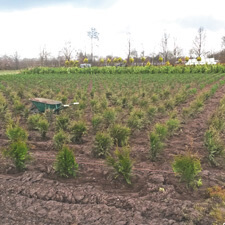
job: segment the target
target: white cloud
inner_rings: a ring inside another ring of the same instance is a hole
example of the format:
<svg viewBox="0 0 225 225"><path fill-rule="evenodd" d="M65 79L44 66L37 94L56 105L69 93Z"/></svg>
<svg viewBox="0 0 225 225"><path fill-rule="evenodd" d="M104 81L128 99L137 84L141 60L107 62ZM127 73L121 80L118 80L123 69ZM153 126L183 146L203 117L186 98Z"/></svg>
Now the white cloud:
<svg viewBox="0 0 225 225"><path fill-rule="evenodd" d="M110 54L125 57L127 53L127 32L131 32L132 46L141 52L144 48L146 55L153 51L157 53L160 49L160 42L163 32L170 33L169 45L172 49L173 41L173 37L176 37L178 43L184 50L184 54L188 54L189 49L192 47L192 42L197 32L195 21L196 18L214 18L210 21L204 20L204 26L208 24L212 28L214 21L219 20L221 25L216 24L217 30L207 30L207 46L208 50L219 50L221 42L221 38L225 33L223 26L225 22L225 18L222 8L217 6L223 3L222 0L214 0L214 2L197 1L191 0L185 5L179 0L169 1L163 0L159 1L141 0L137 1L131 0L121 0L108 8L103 9L85 8L76 8L70 5L40 8L20 11L6 12L0 12L1 28L4 32L0 37L0 54L12 54L17 50L22 57L38 57L39 52L41 47L45 46L55 57L66 41L71 41L75 49L81 49L89 54L90 50L90 42L87 36L87 32L91 27L95 27L100 34L99 47L95 47L95 53L104 56ZM191 22L188 27L178 21L189 17Z"/></svg>

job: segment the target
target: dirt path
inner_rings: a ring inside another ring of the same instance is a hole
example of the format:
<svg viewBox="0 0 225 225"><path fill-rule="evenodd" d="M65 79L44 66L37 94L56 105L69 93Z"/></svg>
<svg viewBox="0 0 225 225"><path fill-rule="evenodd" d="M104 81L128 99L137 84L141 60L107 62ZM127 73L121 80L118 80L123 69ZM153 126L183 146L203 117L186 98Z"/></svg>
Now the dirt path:
<svg viewBox="0 0 225 225"><path fill-rule="evenodd" d="M126 188L121 192L117 194L116 189L112 188L107 191L100 186L91 183L75 184L71 179L64 182L44 178L44 173L32 172L26 172L18 176L0 175L0 224L21 224L109 224L164 224L174 224L178 225L195 224L201 215L195 210L193 202L176 199L176 195L173 185L163 185L163 177L157 177L150 175L144 186L141 190L134 192ZM201 224L211 224L209 220L203 219ZM164 191L159 191L159 187L164 188Z"/></svg>

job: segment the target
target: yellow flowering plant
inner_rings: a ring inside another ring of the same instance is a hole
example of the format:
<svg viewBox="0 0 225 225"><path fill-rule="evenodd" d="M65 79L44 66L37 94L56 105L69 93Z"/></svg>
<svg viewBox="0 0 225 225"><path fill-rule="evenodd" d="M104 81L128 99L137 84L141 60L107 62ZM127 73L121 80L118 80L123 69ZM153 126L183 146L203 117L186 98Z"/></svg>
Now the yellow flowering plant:
<svg viewBox="0 0 225 225"><path fill-rule="evenodd" d="M88 59L86 58L84 58L83 63L88 63Z"/></svg>
<svg viewBox="0 0 225 225"><path fill-rule="evenodd" d="M200 62L201 61L201 57L199 57L201 56L197 57L197 61Z"/></svg>
<svg viewBox="0 0 225 225"><path fill-rule="evenodd" d="M146 66L150 66L152 64L148 61L146 64Z"/></svg>
<svg viewBox="0 0 225 225"><path fill-rule="evenodd" d="M169 66L170 64L170 62L168 60L166 63L166 66Z"/></svg>

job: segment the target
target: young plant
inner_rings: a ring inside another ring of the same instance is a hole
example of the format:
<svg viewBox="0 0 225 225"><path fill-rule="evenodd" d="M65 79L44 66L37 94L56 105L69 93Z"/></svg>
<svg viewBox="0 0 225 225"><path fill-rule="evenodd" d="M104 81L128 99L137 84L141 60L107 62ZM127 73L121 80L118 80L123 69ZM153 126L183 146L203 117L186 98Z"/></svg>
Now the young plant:
<svg viewBox="0 0 225 225"><path fill-rule="evenodd" d="M13 142L22 141L26 141L28 136L27 132L17 124L14 126L10 125L10 127L9 125L6 131L6 134L12 143Z"/></svg>
<svg viewBox="0 0 225 225"><path fill-rule="evenodd" d="M13 161L15 165L18 170L23 170L25 167L25 162L30 158L28 154L28 149L27 145L24 141L18 140L17 141L10 144L9 149L5 150L4 150L3 154L7 157L9 157Z"/></svg>
<svg viewBox="0 0 225 225"><path fill-rule="evenodd" d="M47 119L50 124L53 122L54 115L54 111L50 109L46 109L44 115L46 119Z"/></svg>
<svg viewBox="0 0 225 225"><path fill-rule="evenodd" d="M163 148L163 144L161 139L159 135L160 134L158 134L154 131L149 134L150 142L150 157L152 161L155 161L158 154L161 150Z"/></svg>
<svg viewBox="0 0 225 225"><path fill-rule="evenodd" d="M71 139L73 143L81 143L82 141L82 136L86 133L87 129L86 124L82 121L77 121L79 122L74 122L70 129L70 130L72 137Z"/></svg>
<svg viewBox="0 0 225 225"><path fill-rule="evenodd" d="M14 103L14 110L16 115L17 113L17 115L22 113L25 108L25 105L20 102L19 100L15 100Z"/></svg>
<svg viewBox="0 0 225 225"><path fill-rule="evenodd" d="M180 155L176 156L173 163L172 162L172 167L174 172L181 177L181 181L182 181L186 182L188 186L195 187L197 181L198 175L202 170L200 161L196 156L191 154L192 153L189 153L185 155Z"/></svg>
<svg viewBox="0 0 225 225"><path fill-rule="evenodd" d="M163 140L167 137L168 133L168 129L166 125L157 123L155 126L155 128L154 128L157 135L159 136L160 140Z"/></svg>
<svg viewBox="0 0 225 225"><path fill-rule="evenodd" d="M45 119L40 119L38 122L37 127L41 135L41 136L43 139L46 138L47 130L48 132L49 125L48 121Z"/></svg>
<svg viewBox="0 0 225 225"><path fill-rule="evenodd" d="M112 139L108 133L104 133L100 132L98 133L97 133L95 138L94 147L92 150L93 154L98 157L106 157L108 155L111 148L113 144L113 140Z"/></svg>
<svg viewBox="0 0 225 225"><path fill-rule="evenodd" d="M209 153L208 157L210 162L214 165L217 166L218 164L215 158L217 156L221 155L225 148L223 141L221 139L219 134L217 130L212 127L211 127L206 131L205 136L205 141L204 139L205 144L207 147Z"/></svg>
<svg viewBox="0 0 225 225"><path fill-rule="evenodd" d="M62 130L59 131L59 132L54 135L53 140L54 147L58 150L61 150L64 144L67 144L69 142L69 138L67 134Z"/></svg>
<svg viewBox="0 0 225 225"><path fill-rule="evenodd" d="M35 115L30 115L28 118L28 122L27 120L29 130L34 130L38 129L38 123L41 118L42 117L38 114L33 114Z"/></svg>
<svg viewBox="0 0 225 225"><path fill-rule="evenodd" d="M107 127L108 127L115 122L116 116L115 111L110 109L107 110L106 109L103 113L103 116L104 122L106 126Z"/></svg>
<svg viewBox="0 0 225 225"><path fill-rule="evenodd" d="M116 174L115 176L115 180L118 176L122 175L127 183L130 184L131 184L131 177L132 173L133 161L130 156L130 149L126 146L121 149L119 149L117 148L114 153L114 156L108 156L107 159L107 163L108 165L113 167Z"/></svg>
<svg viewBox="0 0 225 225"><path fill-rule="evenodd" d="M131 128L133 130L139 130L144 127L144 112L141 110L134 110L131 114L128 120L128 124L129 128Z"/></svg>
<svg viewBox="0 0 225 225"><path fill-rule="evenodd" d="M94 132L98 131L100 129L103 122L103 120L102 116L98 115L97 115L93 116L93 117L91 121Z"/></svg>
<svg viewBox="0 0 225 225"><path fill-rule="evenodd" d="M149 106L147 110L147 119L150 123L152 121L156 114L157 110L157 108L153 106Z"/></svg>
<svg viewBox="0 0 225 225"><path fill-rule="evenodd" d="M56 157L56 161L54 165L55 170L61 177L65 177L67 178L71 176L75 177L77 173L78 168L78 164L76 162L75 157L73 151L68 148L69 147L65 146L59 152Z"/></svg>
<svg viewBox="0 0 225 225"><path fill-rule="evenodd" d="M69 120L68 116L59 115L56 120L56 130L59 131L61 129L65 131L67 130L69 122Z"/></svg>
<svg viewBox="0 0 225 225"><path fill-rule="evenodd" d="M127 144L129 136L130 136L130 129L120 124L116 124L112 126L110 130L110 133L113 139L115 144L116 144L120 147L121 147Z"/></svg>
<svg viewBox="0 0 225 225"><path fill-rule="evenodd" d="M170 135L173 135L176 130L178 130L178 129L180 126L180 121L177 119L169 119L166 123L167 129L168 127L168 133L169 131Z"/></svg>
<svg viewBox="0 0 225 225"><path fill-rule="evenodd" d="M159 98L158 95L154 93L151 97L152 102L155 103L157 102Z"/></svg>

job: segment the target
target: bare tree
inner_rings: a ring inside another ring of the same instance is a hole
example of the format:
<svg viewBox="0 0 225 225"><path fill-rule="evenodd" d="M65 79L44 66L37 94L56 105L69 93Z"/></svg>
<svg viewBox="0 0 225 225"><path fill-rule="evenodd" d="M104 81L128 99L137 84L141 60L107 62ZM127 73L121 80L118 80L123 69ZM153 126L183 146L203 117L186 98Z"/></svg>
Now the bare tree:
<svg viewBox="0 0 225 225"><path fill-rule="evenodd" d="M43 47L40 51L39 55L40 61L41 66L47 66L48 56L49 58L50 54L46 49L46 47Z"/></svg>
<svg viewBox="0 0 225 225"><path fill-rule="evenodd" d="M0 59L0 68L4 70L11 69L13 69L13 61L12 57L5 55L3 55Z"/></svg>
<svg viewBox="0 0 225 225"><path fill-rule="evenodd" d="M173 52L172 52L174 57L175 57L176 60L178 57L181 57L182 51L182 49L178 46L177 41L177 40L175 37L174 40Z"/></svg>
<svg viewBox="0 0 225 225"><path fill-rule="evenodd" d="M84 58L86 58L86 54L84 53L83 52L83 51L79 49L77 52L76 57L78 61L83 62Z"/></svg>
<svg viewBox="0 0 225 225"><path fill-rule="evenodd" d="M93 50L94 40L99 40L99 34L96 29L96 28L91 27L93 28L89 29L91 30L87 32L88 37L91 39L91 61L93 61Z"/></svg>
<svg viewBox="0 0 225 225"><path fill-rule="evenodd" d="M163 55L163 59L165 63L168 59L168 40L170 35L165 32L163 35L162 39L161 40L161 46L162 50L161 54Z"/></svg>
<svg viewBox="0 0 225 225"><path fill-rule="evenodd" d="M131 53L131 33L129 32L126 33L127 37L127 51L128 49L127 58L127 63L129 64L130 63Z"/></svg>
<svg viewBox="0 0 225 225"><path fill-rule="evenodd" d="M221 46L224 51L225 47L225 35L224 37L223 35L222 40Z"/></svg>
<svg viewBox="0 0 225 225"><path fill-rule="evenodd" d="M60 67L64 65L65 64L65 60L64 56L61 55L61 52L59 52L57 58L58 66Z"/></svg>
<svg viewBox="0 0 225 225"><path fill-rule="evenodd" d="M16 51L13 56L12 56L15 67L16 70L20 69L19 68L19 56L17 51Z"/></svg>
<svg viewBox="0 0 225 225"><path fill-rule="evenodd" d="M66 41L68 42L65 42L65 45L61 51L61 52L65 58L65 60L66 60L70 61L72 57L73 49L70 41Z"/></svg>
<svg viewBox="0 0 225 225"><path fill-rule="evenodd" d="M136 49L134 49L130 52L130 56L134 59L134 61L136 64L137 66L138 60L138 53Z"/></svg>
<svg viewBox="0 0 225 225"><path fill-rule="evenodd" d="M191 53L195 55L197 57L202 57L200 56L206 54L206 52L204 50L205 45L206 33L203 27L200 27L198 30L198 32L193 42L193 47L190 52Z"/></svg>

